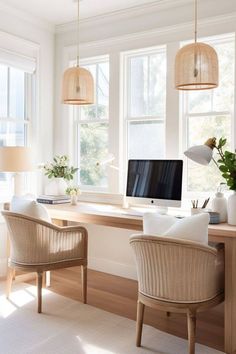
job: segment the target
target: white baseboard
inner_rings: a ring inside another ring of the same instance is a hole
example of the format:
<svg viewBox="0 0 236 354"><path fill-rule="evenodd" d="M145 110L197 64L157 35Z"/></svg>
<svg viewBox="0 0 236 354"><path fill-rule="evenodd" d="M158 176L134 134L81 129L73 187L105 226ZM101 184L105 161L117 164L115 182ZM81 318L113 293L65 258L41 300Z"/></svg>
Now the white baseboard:
<svg viewBox="0 0 236 354"><path fill-rule="evenodd" d="M133 266L116 262L114 262L110 260L99 258L89 258L88 263L88 268L99 271L130 279L138 280L137 279L137 275L135 266Z"/></svg>

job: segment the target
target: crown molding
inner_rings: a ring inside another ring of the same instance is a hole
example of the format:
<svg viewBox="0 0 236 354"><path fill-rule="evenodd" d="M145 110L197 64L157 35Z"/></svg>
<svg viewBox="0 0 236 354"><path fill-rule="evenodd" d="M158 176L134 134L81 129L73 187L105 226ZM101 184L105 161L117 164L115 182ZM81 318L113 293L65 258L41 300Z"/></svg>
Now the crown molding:
<svg viewBox="0 0 236 354"><path fill-rule="evenodd" d="M157 1L154 1L150 3L142 5L130 7L125 9L115 11L103 14L82 19L80 21L81 26L87 26L92 25L94 26L104 22L112 22L122 20L126 18L142 16L148 14L159 11L167 10L176 7L180 7L189 4L189 0L161 0ZM55 33L63 33L70 32L75 30L77 25L77 21L73 21L71 22L55 26Z"/></svg>
<svg viewBox="0 0 236 354"><path fill-rule="evenodd" d="M0 12L4 12L14 17L24 21L42 30L52 32L50 33L55 33L55 26L52 24L33 15L29 12L24 11L16 8L12 6L6 4L0 1Z"/></svg>
<svg viewBox="0 0 236 354"><path fill-rule="evenodd" d="M182 31L189 31L193 30L193 22L188 22L184 23L178 24L172 26L168 26L151 30L144 31L142 32L138 32L120 36L108 38L103 40L93 41L85 43L80 43L80 48L85 49L105 47L106 48L111 45L116 45L123 44L127 42L132 42L138 40L143 40L147 39L156 38L159 36L171 34L176 33ZM207 26L222 25L232 22L235 23L236 21L236 12L234 12L229 14L212 17L199 20L198 25L199 29L207 27ZM67 46L68 51L76 46L72 45L73 46Z"/></svg>

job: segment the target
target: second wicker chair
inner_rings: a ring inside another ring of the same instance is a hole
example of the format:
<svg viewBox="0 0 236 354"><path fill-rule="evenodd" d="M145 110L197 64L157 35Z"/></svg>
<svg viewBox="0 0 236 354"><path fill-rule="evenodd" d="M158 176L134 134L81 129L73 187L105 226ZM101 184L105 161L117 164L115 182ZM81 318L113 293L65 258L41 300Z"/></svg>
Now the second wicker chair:
<svg viewBox="0 0 236 354"><path fill-rule="evenodd" d="M162 237L143 235L133 235L130 239L130 243L134 251L136 260L137 267L139 291L138 295L136 345L141 346L141 341L144 311L145 306L168 312L186 313L188 325L189 354L195 354L196 315L198 311L203 311L218 304L224 300L224 269L223 252L209 246L192 242Z"/></svg>

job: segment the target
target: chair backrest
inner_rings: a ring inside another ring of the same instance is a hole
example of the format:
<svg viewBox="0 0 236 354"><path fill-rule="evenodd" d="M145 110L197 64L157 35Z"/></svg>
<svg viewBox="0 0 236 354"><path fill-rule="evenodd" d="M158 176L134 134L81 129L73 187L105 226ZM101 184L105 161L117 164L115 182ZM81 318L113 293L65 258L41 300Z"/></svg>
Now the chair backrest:
<svg viewBox="0 0 236 354"><path fill-rule="evenodd" d="M86 240L84 236L88 232L83 228L79 226L76 230L66 234L63 229L45 221L27 216L7 211L2 212L2 214L5 219L8 228L10 241L11 245L10 250L10 258L12 262L26 265L35 264L40 264L60 261L63 257L72 259L76 256L82 258L86 257L86 246L85 244Z"/></svg>
<svg viewBox="0 0 236 354"><path fill-rule="evenodd" d="M134 251L136 260L139 286L139 292L150 297L165 301L176 302L196 302L208 300L214 297L223 291L223 263L219 268L219 263L216 250L211 247L193 242L155 236L143 235L133 235L130 239L130 243Z"/></svg>

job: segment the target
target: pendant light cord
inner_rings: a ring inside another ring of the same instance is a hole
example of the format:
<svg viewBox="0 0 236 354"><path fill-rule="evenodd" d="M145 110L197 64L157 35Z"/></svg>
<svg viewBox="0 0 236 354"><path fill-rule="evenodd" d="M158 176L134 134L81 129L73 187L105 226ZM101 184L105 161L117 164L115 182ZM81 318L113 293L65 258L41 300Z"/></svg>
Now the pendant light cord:
<svg viewBox="0 0 236 354"><path fill-rule="evenodd" d="M76 58L77 63L77 67L79 67L79 43L80 37L79 28L79 24L80 10L80 6L79 4L80 0L78 0L78 7L77 11L78 9L77 16L78 14L77 27L77 60Z"/></svg>
<svg viewBox="0 0 236 354"><path fill-rule="evenodd" d="M194 9L195 8L194 12L195 24L194 34L195 44L197 41L197 23L198 13L197 0L195 0L195 5Z"/></svg>

